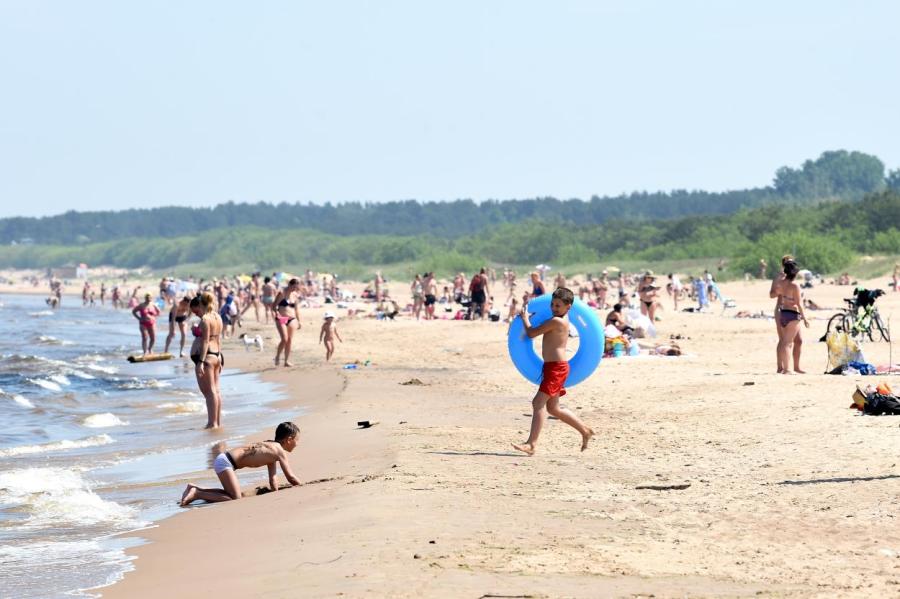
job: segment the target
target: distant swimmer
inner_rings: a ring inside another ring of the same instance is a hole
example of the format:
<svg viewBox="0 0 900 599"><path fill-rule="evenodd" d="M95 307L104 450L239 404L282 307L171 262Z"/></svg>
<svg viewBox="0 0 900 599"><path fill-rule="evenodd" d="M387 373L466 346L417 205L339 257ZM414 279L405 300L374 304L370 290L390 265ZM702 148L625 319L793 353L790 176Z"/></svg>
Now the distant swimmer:
<svg viewBox="0 0 900 599"><path fill-rule="evenodd" d="M179 302L174 303L168 314L169 332L165 344L164 352L168 353L170 345L174 338L176 327L180 333L180 344L179 357L183 357L183 353L187 331L187 326L186 322L190 315L190 299L184 296Z"/></svg>
<svg viewBox="0 0 900 599"><path fill-rule="evenodd" d="M213 468L222 485L223 489L204 489L192 484L187 484L179 504L183 507L195 501L218 502L241 499L240 483L235 473L236 469L267 467L269 487L270 491L278 491L276 472L276 466L280 466L283 474L290 485L297 486L301 484L291 470L288 454L297 447L300 430L293 422L283 422L277 426L274 440L259 442L243 447L221 453L213 460Z"/></svg>
<svg viewBox="0 0 900 599"><path fill-rule="evenodd" d="M152 295L146 292L143 302L136 305L132 310L132 315L139 321L139 329L141 334L143 355L147 355L151 353L155 342L156 322L156 318L160 313L159 309L152 301Z"/></svg>
<svg viewBox="0 0 900 599"><path fill-rule="evenodd" d="M574 293L565 287L553 291L551 303L552 317L536 327L531 325L527 306L523 307L521 314L526 334L531 339L542 335L543 376L540 386L532 401L533 413L529 438L523 444L513 444L514 448L530 456L535 453L538 439L547 417L548 413L577 430L582 438L581 451L585 451L595 431L588 427L571 411L559 405L559 398L566 393L564 386L569 373L569 364L566 358L566 348L569 336L569 325L567 315L574 302Z"/></svg>

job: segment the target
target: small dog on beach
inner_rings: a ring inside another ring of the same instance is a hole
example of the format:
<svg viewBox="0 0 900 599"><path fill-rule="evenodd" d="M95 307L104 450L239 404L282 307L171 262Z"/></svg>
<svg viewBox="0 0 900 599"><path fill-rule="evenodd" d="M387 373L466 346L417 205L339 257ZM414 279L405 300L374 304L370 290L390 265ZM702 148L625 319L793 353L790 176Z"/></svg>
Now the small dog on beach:
<svg viewBox="0 0 900 599"><path fill-rule="evenodd" d="M245 350L249 351L253 346L257 347L259 352L264 351L264 345L262 337L259 335L253 336L255 337L250 337L245 334L240 334L239 339L244 343Z"/></svg>

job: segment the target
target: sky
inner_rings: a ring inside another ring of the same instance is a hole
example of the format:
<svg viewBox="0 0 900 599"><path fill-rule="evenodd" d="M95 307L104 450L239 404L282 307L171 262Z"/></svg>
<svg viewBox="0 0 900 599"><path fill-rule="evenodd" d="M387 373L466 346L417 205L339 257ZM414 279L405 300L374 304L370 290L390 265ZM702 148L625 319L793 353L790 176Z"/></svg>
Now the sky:
<svg viewBox="0 0 900 599"><path fill-rule="evenodd" d="M900 53L895 44L900 3L888 0L855 3L829 0L683 1L517 0L270 2L221 1L163 2L0 0L0 217L171 205L210 206L224 202L376 202L394 200L508 199L552 196L565 199L673 189L727 190L770 185L777 167L797 166L829 149L856 150L876 155L891 169L900 167Z"/></svg>

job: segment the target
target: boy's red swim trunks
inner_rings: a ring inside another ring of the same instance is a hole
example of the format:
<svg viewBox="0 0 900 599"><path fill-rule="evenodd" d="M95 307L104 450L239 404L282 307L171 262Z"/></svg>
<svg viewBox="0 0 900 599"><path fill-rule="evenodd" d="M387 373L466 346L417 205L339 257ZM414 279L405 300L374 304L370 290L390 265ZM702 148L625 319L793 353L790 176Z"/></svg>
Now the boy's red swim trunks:
<svg viewBox="0 0 900 599"><path fill-rule="evenodd" d="M542 379L539 390L550 396L562 396L566 394L564 384L568 376L570 369L567 361L544 362L542 373Z"/></svg>

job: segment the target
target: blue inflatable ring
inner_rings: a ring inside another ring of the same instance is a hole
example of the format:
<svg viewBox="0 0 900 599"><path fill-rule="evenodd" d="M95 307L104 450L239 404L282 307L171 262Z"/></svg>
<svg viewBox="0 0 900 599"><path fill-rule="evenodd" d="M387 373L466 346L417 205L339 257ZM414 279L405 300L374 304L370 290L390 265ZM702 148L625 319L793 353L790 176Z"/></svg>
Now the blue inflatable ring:
<svg viewBox="0 0 900 599"><path fill-rule="evenodd" d="M576 385L589 377L600 363L604 350L605 338L603 328L595 311L577 298L568 314L570 323L574 325L579 335L579 347L574 356L569 361L570 371L564 386L569 387ZM516 317L510 327L508 335L508 350L511 358L518 371L528 380L535 384L541 384L543 360L535 351L533 341L527 337L521 317ZM550 305L552 295L544 294L530 301L526 306L531 315L532 326L537 326L552 317Z"/></svg>

